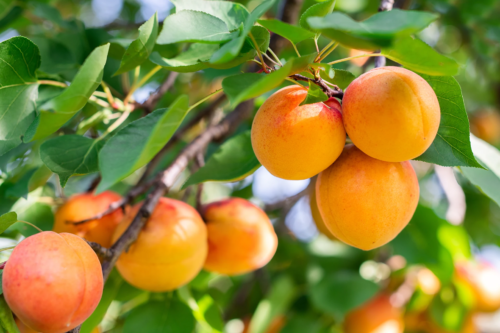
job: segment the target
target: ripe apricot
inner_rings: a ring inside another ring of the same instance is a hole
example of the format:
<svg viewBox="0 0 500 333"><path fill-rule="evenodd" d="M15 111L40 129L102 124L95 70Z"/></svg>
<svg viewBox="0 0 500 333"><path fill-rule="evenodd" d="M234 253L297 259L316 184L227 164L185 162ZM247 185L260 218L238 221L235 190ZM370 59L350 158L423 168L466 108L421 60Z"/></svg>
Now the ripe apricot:
<svg viewBox="0 0 500 333"><path fill-rule="evenodd" d="M300 105L305 99L307 94L307 89L296 85L292 85L279 90L266 100L257 113L254 119L251 132L251 138L253 149L260 163L273 175L280 178L292 180L298 180L310 178L325 169L335 161L340 154L345 143L346 134L343 126L341 113L335 109L330 109L325 103L319 103Z"/></svg>
<svg viewBox="0 0 500 333"><path fill-rule="evenodd" d="M277 237L271 222L265 212L248 201L240 198L231 198L209 204L204 207L203 216L207 224L209 249L207 259L204 266L206 270L229 275L243 274L262 267L268 263L275 254L277 247Z"/></svg>
<svg viewBox="0 0 500 333"><path fill-rule="evenodd" d="M361 57L359 58L351 59L350 62L359 67L361 67L370 59L367 57ZM367 51L355 49L350 49L349 52L349 57L353 57L358 56L365 54L367 54L372 52L374 51Z"/></svg>
<svg viewBox="0 0 500 333"><path fill-rule="evenodd" d="M46 231L27 238L20 242L13 251L5 266L3 274L3 290L6 301L16 316L31 329L46 333L62 333L70 330L80 324L90 316L98 304L103 293L103 277L99 260L97 256L87 243L79 237L71 234Z"/></svg>
<svg viewBox="0 0 500 333"><path fill-rule="evenodd" d="M457 277L468 285L473 293L476 300L475 309L480 312L494 312L500 308L500 272L490 264L482 262L475 263L469 262L460 262L455 265Z"/></svg>
<svg viewBox="0 0 500 333"><path fill-rule="evenodd" d="M380 294L364 304L347 314L344 323L344 333L403 333L404 327L403 313L391 304L389 296L384 294Z"/></svg>
<svg viewBox="0 0 500 333"><path fill-rule="evenodd" d="M161 198L158 204L140 233L136 241L132 244L127 252L122 253L116 265L117 269L126 281L138 288L151 291L161 292L175 289L187 283L195 277L202 268L207 254L207 229L199 214L194 208L183 202L168 198ZM117 228L113 237L113 241L117 240L130 224L140 208L140 203L132 208Z"/></svg>
<svg viewBox="0 0 500 333"><path fill-rule="evenodd" d="M327 169L319 174L316 185L316 191L318 206L326 226L336 238L352 246L365 250L369 250L384 245L395 237L409 222L417 206L419 195L419 184L414 170L409 162L386 162L372 158L353 145L347 145L338 160Z"/></svg>
<svg viewBox="0 0 500 333"><path fill-rule="evenodd" d="M314 187L310 192L309 195L309 201L311 212L312 217L315 224L319 232L331 239L336 241L336 238L330 231L327 227L322 217L318 207L316 196L316 191Z"/></svg>
<svg viewBox="0 0 500 333"><path fill-rule="evenodd" d="M17 318L15 318L15 321L20 333L38 333L38 332L32 329L27 326L21 321Z"/></svg>
<svg viewBox="0 0 500 333"><path fill-rule="evenodd" d="M110 204L121 199L119 195L110 191L106 191L98 195L90 193L82 193L71 196L58 210L55 215L55 219L53 231L58 232L66 232L74 234L84 238L89 241L95 242L105 247L110 247L113 233L119 223L123 217L123 212L119 209L110 214L103 217L101 219L89 221L85 223L77 225L67 222L78 222L92 217L107 210Z"/></svg>
<svg viewBox="0 0 500 333"><path fill-rule="evenodd" d="M489 109L484 109L477 112L472 115L470 120L471 128L471 132L478 137L483 140L493 145L500 145L500 114L497 110Z"/></svg>
<svg viewBox="0 0 500 333"><path fill-rule="evenodd" d="M345 93L343 100L343 119L346 131L353 143L367 155L384 161L395 162L400 162L412 159L421 155L432 143L437 133L440 122L440 106L435 93L429 84L420 76L408 70L402 68L389 66L374 69L360 76L351 83Z"/></svg>

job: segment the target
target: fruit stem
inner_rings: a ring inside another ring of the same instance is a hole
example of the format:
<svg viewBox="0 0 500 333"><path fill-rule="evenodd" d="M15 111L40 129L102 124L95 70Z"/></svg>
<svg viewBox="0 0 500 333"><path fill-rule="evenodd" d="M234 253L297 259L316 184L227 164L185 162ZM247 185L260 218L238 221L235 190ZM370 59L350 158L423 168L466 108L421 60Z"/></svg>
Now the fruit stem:
<svg viewBox="0 0 500 333"><path fill-rule="evenodd" d="M101 81L101 84L105 93L107 99L109 104L113 107L114 103L114 99L112 94L107 84L103 81Z"/></svg>
<svg viewBox="0 0 500 333"><path fill-rule="evenodd" d="M277 62L282 66L283 66L283 65L279 58L274 52L271 48L268 48L268 50Z"/></svg>
<svg viewBox="0 0 500 333"><path fill-rule="evenodd" d="M321 62L322 61L336 49L336 48L341 44L337 43L333 45L329 50L319 57L318 62Z"/></svg>
<svg viewBox="0 0 500 333"><path fill-rule="evenodd" d="M364 54L341 59L327 63L329 65L337 64L338 63L347 61L358 58L365 57L375 57L382 56L378 53L370 53L368 54Z"/></svg>
<svg viewBox="0 0 500 333"><path fill-rule="evenodd" d="M315 62L317 62L316 60L319 60L322 55L333 45L337 42L334 41L332 41L326 45L322 50L318 52L318 57L317 55Z"/></svg>
<svg viewBox="0 0 500 333"><path fill-rule="evenodd" d="M262 66L265 72L268 73L265 62L263 58L262 53L259 46L258 45L252 33L250 31L249 36L251 39L257 52L257 54L262 64Z"/></svg>
<svg viewBox="0 0 500 333"><path fill-rule="evenodd" d="M155 67L149 72L137 83L134 82L130 90L126 96L124 100L124 105L127 105L131 97L136 90L147 82L155 73L159 71L162 67L158 65L158 66Z"/></svg>
<svg viewBox="0 0 500 333"><path fill-rule="evenodd" d="M291 43L294 49L298 56L298 57L302 57L301 56L296 46L292 41Z"/></svg>
<svg viewBox="0 0 500 333"><path fill-rule="evenodd" d="M37 232L42 232L44 231L40 229L40 228L33 224L29 222L21 220L17 220L17 222L23 223L29 225L37 230L39 231Z"/></svg>

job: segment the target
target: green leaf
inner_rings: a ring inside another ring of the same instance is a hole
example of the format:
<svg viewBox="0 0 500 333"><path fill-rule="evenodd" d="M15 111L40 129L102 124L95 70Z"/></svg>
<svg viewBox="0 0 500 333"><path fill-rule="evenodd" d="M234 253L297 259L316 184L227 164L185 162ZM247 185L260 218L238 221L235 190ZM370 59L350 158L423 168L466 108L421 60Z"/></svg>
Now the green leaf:
<svg viewBox="0 0 500 333"><path fill-rule="evenodd" d="M196 300L187 286L184 286L177 289L179 297L186 305L190 307L197 322L209 332L214 333L222 333L224 325L220 311L217 305L211 296L207 294L202 296L199 300Z"/></svg>
<svg viewBox="0 0 500 333"><path fill-rule="evenodd" d="M80 333L90 333L100 324L113 300L114 300L123 281L123 279L116 270L113 270L109 277L104 286L103 293L100 301L97 307L89 318L82 324Z"/></svg>
<svg viewBox="0 0 500 333"><path fill-rule="evenodd" d="M259 26L253 26L251 30L251 33L253 37L254 37L261 52L265 53L268 50L270 42L270 34L268 30L263 27ZM256 49L252 41L248 36L246 40L250 46L254 49ZM245 52L245 45L242 50L242 53ZM253 56L256 53L252 53Z"/></svg>
<svg viewBox="0 0 500 333"><path fill-rule="evenodd" d="M55 132L70 119L81 109L84 107L90 97L100 84L101 82L109 48L109 43L95 49L88 57L78 72L70 86L54 99L50 100L40 107L40 113L27 130L26 135L23 140L27 142L43 138Z"/></svg>
<svg viewBox="0 0 500 333"><path fill-rule="evenodd" d="M477 160L489 170L483 169L467 167L461 167L460 170L469 181L477 187L487 196L497 203L500 207L500 191L498 190L500 187L500 151L482 140L475 137L476 136L471 135L472 149Z"/></svg>
<svg viewBox="0 0 500 333"><path fill-rule="evenodd" d="M277 87L290 75L298 73L306 69L311 62L315 59L315 53L304 57L292 59L285 64L282 68L269 74L264 74L248 73L235 75L225 78L222 82L222 86L232 105L235 106L244 101L261 95Z"/></svg>
<svg viewBox="0 0 500 333"><path fill-rule="evenodd" d="M15 333L19 333L19 330L14 320L13 314L5 300L3 295L1 296L0 297L0 320L1 326L7 330L7 332Z"/></svg>
<svg viewBox="0 0 500 333"><path fill-rule="evenodd" d="M69 49L64 45L53 39L42 37L36 37L36 36L31 39L39 48L41 59L40 71L51 74L56 74L69 72L75 70L77 65Z"/></svg>
<svg viewBox="0 0 500 333"><path fill-rule="evenodd" d="M219 49L219 46L215 44L209 44L195 43L190 45L188 49L177 56L170 59L163 58L159 53L155 52L151 55L150 60L154 63L163 67L171 71L180 72L195 72L209 67L208 60L209 62L211 56Z"/></svg>
<svg viewBox="0 0 500 333"><path fill-rule="evenodd" d="M475 159L471 148L468 117L467 116L460 86L456 80L452 77L438 77L425 75L421 75L430 85L433 89L438 99L441 111L441 120L437 135L430 147L420 156L416 160L432 163L444 166L467 166L483 168Z"/></svg>
<svg viewBox="0 0 500 333"><path fill-rule="evenodd" d="M98 154L103 145L102 141L89 138L78 135L66 135L53 138L46 141L40 146L40 157L44 164L53 172L59 175L61 186L64 187L68 179L74 174L86 174L98 171Z"/></svg>
<svg viewBox="0 0 500 333"><path fill-rule="evenodd" d="M409 36L423 29L438 18L438 15L426 12L403 10L393 9L395 10L379 12L362 22L357 22L353 20L348 16L339 12L335 12L324 17L312 17L307 19L307 22L313 30L319 32L323 35L336 41L345 46L356 49L367 50L373 50L383 47L390 46L395 38L403 36Z"/></svg>
<svg viewBox="0 0 500 333"><path fill-rule="evenodd" d="M116 75L130 71L140 65L147 60L155 45L158 34L158 27L157 12L152 17L139 28L139 37L130 44L122 58L120 67L115 74Z"/></svg>
<svg viewBox="0 0 500 333"><path fill-rule="evenodd" d="M101 171L102 179L95 192L100 193L128 176L141 167L147 164L160 150L169 140L182 122L188 111L188 96L182 95L174 101L168 109L160 109L155 111L150 114L131 123L122 129L107 142L99 153L99 166Z"/></svg>
<svg viewBox="0 0 500 333"><path fill-rule="evenodd" d="M27 171L20 179L16 181L14 185L7 190L6 189L5 195L8 196L18 198L24 197L22 198L27 199L27 195L29 192L29 186L30 180L35 172L37 171L37 167Z"/></svg>
<svg viewBox="0 0 500 333"><path fill-rule="evenodd" d="M42 230L47 231L52 230L54 222L54 214L52 211L52 207L44 203L36 202L32 204L26 201L25 204L28 206L17 207L19 215L18 216L18 220L27 221L38 227ZM39 231L32 226L22 222L18 222L10 227L10 230L16 230L20 232L24 237L28 237L38 233Z"/></svg>
<svg viewBox="0 0 500 333"><path fill-rule="evenodd" d="M220 147L208 160L205 165L189 177L183 188L191 185L209 181L237 181L242 179L251 174L261 166L255 155L251 144L250 131L247 131L230 139L220 146Z"/></svg>
<svg viewBox="0 0 500 333"><path fill-rule="evenodd" d="M265 0L253 10L247 18L245 22L242 26L242 30L238 37L235 38L221 47L211 58L210 61L213 64L221 64L229 61L235 58L240 52L244 44L245 39L252 30L252 28L257 20L271 8L274 4L276 0Z"/></svg>
<svg viewBox="0 0 500 333"><path fill-rule="evenodd" d="M248 10L243 5L227 1L216 1L194 0L184 1L186 0L174 0L170 1L175 5L177 12L184 10L189 10L200 11L216 17L225 22L230 31L236 30L241 24L245 22L249 15Z"/></svg>
<svg viewBox="0 0 500 333"><path fill-rule="evenodd" d="M347 271L338 271L334 273L326 275L317 283L309 287L311 299L314 305L321 310L331 314L340 319L348 312L364 303L370 299L378 292L379 288L375 283L363 279L359 274Z"/></svg>
<svg viewBox="0 0 500 333"><path fill-rule="evenodd" d="M135 333L139 332L148 333L192 333L195 327L195 320L191 311L185 304L175 299L170 299L166 302L152 301L134 308L126 317L123 329L123 333Z"/></svg>
<svg viewBox="0 0 500 333"><path fill-rule="evenodd" d="M320 76L325 80L331 83L337 85L341 89L346 89L351 82L357 77L350 72L346 70L334 68L330 65L321 63L314 63L310 66L312 67L321 69Z"/></svg>
<svg viewBox="0 0 500 333"><path fill-rule="evenodd" d="M187 42L218 43L230 40L237 35L234 33L230 33L226 23L220 19L207 13L190 10L186 10L173 14L169 15L164 21L162 30L157 40L157 44L169 44L181 42Z"/></svg>
<svg viewBox="0 0 500 333"><path fill-rule="evenodd" d="M38 95L37 90L38 86L35 71L40 67L40 58L39 51L36 45L28 39L24 37L14 37L0 43L0 73L2 73L0 79L0 156L20 144L22 136L35 118L35 103Z"/></svg>
<svg viewBox="0 0 500 333"><path fill-rule="evenodd" d="M333 12L335 6L336 0L328 0L323 2L315 4L308 8L301 16L299 22L300 26L306 29L310 29L309 25L307 21L310 17L323 17Z"/></svg>
<svg viewBox="0 0 500 333"><path fill-rule="evenodd" d="M421 264L427 267L439 278L443 285L448 284L452 278L454 270L453 257L450 251L441 241L439 236L439 231L441 227L449 225L448 222L438 217L430 208L424 207L419 205L416 210L412 219L408 225L391 243L395 254L402 255L410 265Z"/></svg>
<svg viewBox="0 0 500 333"><path fill-rule="evenodd" d="M0 19L6 16L10 11L14 5L15 1L13 0L0 0Z"/></svg>
<svg viewBox="0 0 500 333"><path fill-rule="evenodd" d="M309 87L306 99L299 105L312 104L328 100L328 96L323 92L319 86L309 81Z"/></svg>
<svg viewBox="0 0 500 333"><path fill-rule="evenodd" d="M6 230L18 220L17 215L15 212L9 212L0 216L0 234L2 234Z"/></svg>
<svg viewBox="0 0 500 333"><path fill-rule="evenodd" d="M459 64L454 60L445 56L440 54L424 42L416 38L408 36L398 39L389 47L382 48L381 53L388 58L414 71L430 75L441 76L453 76L457 74L459 70Z"/></svg>
<svg viewBox="0 0 500 333"><path fill-rule="evenodd" d="M315 34L303 28L296 26L294 26L276 19L272 19L268 20L260 20L257 22L267 29L287 39L293 43L296 44L300 42L310 38L314 38Z"/></svg>

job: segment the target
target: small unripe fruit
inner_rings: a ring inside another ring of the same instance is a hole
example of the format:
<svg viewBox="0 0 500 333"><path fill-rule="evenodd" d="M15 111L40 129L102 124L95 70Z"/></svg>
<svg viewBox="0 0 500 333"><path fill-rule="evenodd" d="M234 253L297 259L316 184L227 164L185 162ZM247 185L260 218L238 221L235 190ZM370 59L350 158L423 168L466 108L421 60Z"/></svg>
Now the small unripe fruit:
<svg viewBox="0 0 500 333"><path fill-rule="evenodd" d="M466 283L472 291L476 300L475 309L479 312L494 312L500 308L500 272L492 265L482 262L477 263L465 262L455 264L457 277Z"/></svg>
<svg viewBox="0 0 500 333"><path fill-rule="evenodd" d="M116 266L123 278L135 287L146 290L158 292L173 290L191 281L201 270L207 254L207 229L199 214L194 208L183 202L168 198L161 198L158 204L134 243L130 246L129 250L121 254ZM123 221L118 226L113 237L114 242L118 239L130 224L140 208L141 203L132 208Z"/></svg>
<svg viewBox="0 0 500 333"><path fill-rule="evenodd" d="M389 296L384 294L380 294L364 304L350 312L346 317L344 323L344 333L404 333L404 322L402 312L391 304Z"/></svg>
<svg viewBox="0 0 500 333"><path fill-rule="evenodd" d="M272 258L276 252L278 240L272 224L265 212L248 201L240 198L233 198L209 204L204 207L203 216L207 224L209 249L204 268L209 271L217 272L222 274L233 275L243 274L265 266Z"/></svg>
<svg viewBox="0 0 500 333"><path fill-rule="evenodd" d="M60 233L65 232L72 233L84 238L89 241L97 243L105 247L111 247L111 239L115 229L122 219L123 214L121 209L117 209L112 213L101 218L101 219L89 221L82 224L75 225L71 223L85 220L94 216L107 210L110 204L121 199L119 195L110 191L106 191L98 195L90 193L82 193L71 196L58 210L55 215L55 219L53 231Z"/></svg>
<svg viewBox="0 0 500 333"><path fill-rule="evenodd" d="M342 116L338 109L331 109L323 103L300 105L305 99L307 94L307 89L296 85L292 85L279 90L266 100L257 113L254 119L251 132L252 147L259 161L273 175L280 178L292 180L298 180L310 178L325 169L335 161L340 154L345 143L346 137L342 122Z"/></svg>
<svg viewBox="0 0 500 333"><path fill-rule="evenodd" d="M380 67L372 70L360 76L351 83L345 93L343 100L343 119L346 131L353 143L366 154L374 158L391 162L400 162L410 160L423 154L432 143L437 134L440 122L440 108L438 100L431 86L420 76L408 70L398 67Z"/></svg>
<svg viewBox="0 0 500 333"><path fill-rule="evenodd" d="M103 288L103 277L98 257L86 242L77 236L65 233L59 234L49 231L45 231L27 238L16 246L6 264L3 275L3 290L6 301L16 316L25 324L33 330L45 333L60 333L67 332L85 321L92 313L101 299Z"/></svg>
<svg viewBox="0 0 500 333"><path fill-rule="evenodd" d="M318 207L326 226L336 238L352 246L365 250L370 250L381 246L392 240L409 222L417 207L419 196L419 184L414 170L409 162L385 162L369 157L353 145L347 145L338 160L327 169L319 174L316 185L316 191Z"/></svg>

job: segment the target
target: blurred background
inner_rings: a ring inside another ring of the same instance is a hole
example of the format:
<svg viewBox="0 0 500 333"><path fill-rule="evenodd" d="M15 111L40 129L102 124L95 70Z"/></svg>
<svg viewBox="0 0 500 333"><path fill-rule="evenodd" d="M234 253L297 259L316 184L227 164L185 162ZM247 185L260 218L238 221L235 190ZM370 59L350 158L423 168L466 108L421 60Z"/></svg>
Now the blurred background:
<svg viewBox="0 0 500 333"><path fill-rule="evenodd" d="M270 264L257 272L233 278L202 272L190 285L196 301L204 299L215 314L208 316L226 333L243 333L251 320L269 328L267 332L341 332L340 324L347 313L384 289L406 306L406 331L441 332L500 332L500 312L478 313L474 288L465 287L459 271L478 272L484 267L494 270L479 278L487 295L500 297L500 181L491 184L493 191L486 195L462 175L462 170L435 166L421 162L412 162L418 174L421 190L419 207L408 227L390 244L369 252L363 252L331 239L319 232L312 217L309 193L310 181L288 181L276 178L263 168L238 183L206 183L203 192L203 202L209 202L230 196L246 197L267 211L279 233L279 249ZM70 80L92 48L111 40L111 49L104 77L118 92L123 90L123 78L110 76L117 68L125 48L137 35L137 28L157 11L160 22L172 12L174 6L167 0L49 0L45 1L17 1L0 21L0 41L19 35L29 37L39 46L42 56L41 72L47 77L58 76ZM461 64L461 73L456 77L461 85L473 135L500 149L500 0L407 0L395 2L398 8L430 11L440 14L440 19L419 34L419 38ZM0 212L16 211L22 219L50 229L52 225L54 209L67 196L87 190L97 175L71 178L63 192L54 176L43 186L20 198L16 196L15 184L21 182L24 170L32 169L40 161L30 153L38 147L24 147L0 157ZM209 69L194 73L180 74L174 86L159 103L158 107L166 106L181 93L188 93L193 103L220 86L221 78L244 71L244 65L228 70ZM101 326L104 332L121 332L126 321L140 316L135 309L160 296L140 291L122 282ZM379 0L338 0L335 9L347 13L356 20L362 20L377 12ZM26 225L15 225L0 241L0 247L11 246L32 232ZM159 71L148 84L135 92L134 99L141 103L157 88L169 72ZM373 67L373 61L361 58L338 66L358 75ZM204 129L201 123L165 159L160 167L168 164L183 145ZM176 45L156 46L163 57L172 57L183 51ZM123 193L141 177L138 171L113 189ZM360 52L339 47L325 61L343 58ZM185 174L170 194L175 197L194 200L181 189ZM301 54L314 53L312 40L297 44ZM268 17L279 17L286 0L279 1ZM279 56L285 59L295 53L290 44L285 45ZM252 11L262 0L238 1ZM50 86L40 90L40 99L50 96ZM303 0L301 13L317 1ZM268 96L256 98L256 110ZM251 122L241 125L240 132L250 128ZM9 255L8 251L0 253L3 262ZM143 66L145 72L155 65L148 63ZM219 145L211 144L208 155ZM393 333L390 328L377 333ZM329 41L320 39L320 47ZM197 331L206 332L199 324Z"/></svg>

